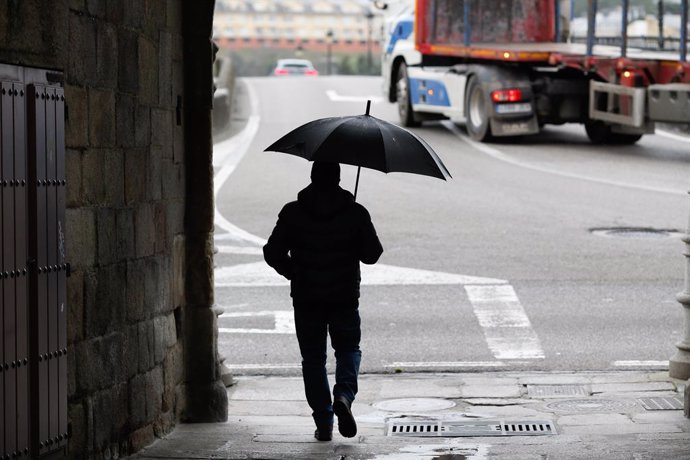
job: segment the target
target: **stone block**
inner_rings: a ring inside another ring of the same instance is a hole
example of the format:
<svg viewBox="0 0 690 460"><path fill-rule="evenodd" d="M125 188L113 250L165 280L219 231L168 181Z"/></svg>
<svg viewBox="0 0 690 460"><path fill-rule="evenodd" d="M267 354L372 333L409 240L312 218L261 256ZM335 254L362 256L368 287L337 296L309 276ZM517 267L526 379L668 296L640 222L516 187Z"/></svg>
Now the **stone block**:
<svg viewBox="0 0 690 460"><path fill-rule="evenodd" d="M154 252L157 254L169 254L170 251L168 239L168 228L166 223L167 215L167 207L165 203L159 202L154 205Z"/></svg>
<svg viewBox="0 0 690 460"><path fill-rule="evenodd" d="M179 234L174 237L173 244L173 302L176 308L185 304L185 250L185 238L183 234Z"/></svg>
<svg viewBox="0 0 690 460"><path fill-rule="evenodd" d="M77 348L76 345L68 345L67 350L67 382L68 398L72 398L73 396L77 394L77 383L76 366L77 358L75 353Z"/></svg>
<svg viewBox="0 0 690 460"><path fill-rule="evenodd" d="M166 200L177 199L183 199L185 190L184 175L184 169L182 164L175 163L169 159L162 158L161 164L162 168L161 189L162 187L162 198Z"/></svg>
<svg viewBox="0 0 690 460"><path fill-rule="evenodd" d="M150 321L138 323L139 351L138 357L139 365L139 372L142 373L146 372L154 366L154 356L155 350L153 330L150 326Z"/></svg>
<svg viewBox="0 0 690 460"><path fill-rule="evenodd" d="M169 350L163 363L164 381L164 389L162 403L162 409L164 412L171 411L175 412L177 409L176 399L177 395L177 387L182 381L184 373L184 365L182 355L182 346L180 342Z"/></svg>
<svg viewBox="0 0 690 460"><path fill-rule="evenodd" d="M115 333L81 342L76 346L76 363L78 363L76 376L77 380L77 391L90 393L104 389L123 379L123 368L122 335Z"/></svg>
<svg viewBox="0 0 690 460"><path fill-rule="evenodd" d="M145 282L144 307L149 317L150 317L162 311L161 302L162 304L161 295L161 261L157 258L148 258L145 263L144 282Z"/></svg>
<svg viewBox="0 0 690 460"><path fill-rule="evenodd" d="M116 97L116 123L117 145L126 148L135 146L135 134L136 130L135 123L135 115L136 101L135 97L129 94L122 93L118 93Z"/></svg>
<svg viewBox="0 0 690 460"><path fill-rule="evenodd" d="M173 64L173 39L171 33L163 31L159 33L159 64L158 68L159 72L158 80L159 82L159 105L162 107L172 109L175 105L173 78L172 68ZM169 7L170 3L166 1L165 5Z"/></svg>
<svg viewBox="0 0 690 460"><path fill-rule="evenodd" d="M156 337L155 344L155 359L156 363L161 363L166 358L168 351L177 341L177 336L174 316L171 312L170 314L158 316L154 319L155 333Z"/></svg>
<svg viewBox="0 0 690 460"><path fill-rule="evenodd" d="M152 147L150 151L149 166L147 170L147 197L151 200L156 201L162 199L162 162L161 153L161 147Z"/></svg>
<svg viewBox="0 0 690 460"><path fill-rule="evenodd" d="M171 152L172 146L174 116L174 112L169 109L161 109L153 108L151 111L151 134L152 138L151 142L153 145L161 147L165 151Z"/></svg>
<svg viewBox="0 0 690 460"><path fill-rule="evenodd" d="M133 211L130 209L120 209L116 211L116 245L120 260L127 260L133 258L135 253L134 230L134 222Z"/></svg>
<svg viewBox="0 0 690 460"><path fill-rule="evenodd" d="M120 150L109 150L104 153L104 172L103 176L105 181L105 200L106 204L112 207L121 207L124 203L125 198L124 189L124 153Z"/></svg>
<svg viewBox="0 0 690 460"><path fill-rule="evenodd" d="M124 373L125 379L130 379L136 375L139 371L139 363L138 359L139 353L139 328L137 324L126 326L123 333L123 353L125 357L124 362Z"/></svg>
<svg viewBox="0 0 690 460"><path fill-rule="evenodd" d="M116 211L110 208L100 208L96 210L97 214L97 239L98 261L99 265L108 265L114 263L119 257L117 251L116 228Z"/></svg>
<svg viewBox="0 0 690 460"><path fill-rule="evenodd" d="M130 381L129 390L129 418L130 426L135 429L147 425L146 408L146 379L145 374L138 374Z"/></svg>
<svg viewBox="0 0 690 460"><path fill-rule="evenodd" d="M66 278L67 310L67 340L68 344L73 344L83 339L84 335L84 279L82 271L73 271L70 277Z"/></svg>
<svg viewBox="0 0 690 460"><path fill-rule="evenodd" d="M116 126L115 93L109 90L101 90L92 88L88 90L89 112L89 139L91 146L104 147L113 147L116 143Z"/></svg>
<svg viewBox="0 0 690 460"><path fill-rule="evenodd" d="M89 450L87 444L87 420L86 411L83 402L78 402L73 404L68 404L68 420L72 427L71 436L69 440L70 447L69 451L79 453L82 455Z"/></svg>
<svg viewBox="0 0 690 460"><path fill-rule="evenodd" d="M684 415L685 417L690 419L690 380L689 378L685 385L684 390Z"/></svg>
<svg viewBox="0 0 690 460"><path fill-rule="evenodd" d="M152 443L155 439L154 429L152 425L148 425L133 432L129 435L129 449L132 453L138 451Z"/></svg>
<svg viewBox="0 0 690 460"><path fill-rule="evenodd" d="M79 208L75 209L66 209L65 221L66 223L66 253L74 269L78 269L84 267L89 267L94 264L96 257L96 220L94 211L87 208Z"/></svg>
<svg viewBox="0 0 690 460"><path fill-rule="evenodd" d="M124 320L125 312L122 307L126 298L125 292L126 280L126 266L123 262L118 264L100 267L95 271L85 272L85 301L84 305L85 317L85 330L88 337L100 336L119 329Z"/></svg>
<svg viewBox="0 0 690 460"><path fill-rule="evenodd" d="M68 148L83 148L88 146L88 93L86 89L68 83L65 87L65 103L67 115L65 126L65 143ZM68 182L71 177L68 175Z"/></svg>
<svg viewBox="0 0 690 460"><path fill-rule="evenodd" d="M84 152L82 156L82 191L83 195L82 199L85 204L98 205L104 204L105 198L105 192L106 186L104 176L104 150L89 149Z"/></svg>
<svg viewBox="0 0 690 460"><path fill-rule="evenodd" d="M131 29L121 27L118 31L118 48L124 52L118 53L118 88L120 92L132 94L137 94L139 87L139 79L137 66L139 61L138 52L138 36L137 32ZM121 14L122 11L113 9L110 14L113 15ZM109 2L109 4L117 4L121 7L120 2Z"/></svg>
<svg viewBox="0 0 690 460"><path fill-rule="evenodd" d="M144 35L138 36L138 78L139 82L138 95L141 103L151 106L157 105L159 100L158 79L158 51L154 42Z"/></svg>
<svg viewBox="0 0 690 460"><path fill-rule="evenodd" d="M166 412L162 412L158 419L154 422L153 426L156 437L162 437L169 433L173 430L176 421L176 417L174 413L170 411Z"/></svg>
<svg viewBox="0 0 690 460"><path fill-rule="evenodd" d="M213 255L212 250L213 242L211 234L205 235L193 235L187 234L186 239L187 247L186 251L187 257L187 262L186 266L187 272L185 288L187 296L187 304L202 307L213 305Z"/></svg>
<svg viewBox="0 0 690 460"><path fill-rule="evenodd" d="M136 260L127 262L126 306L127 304L126 318L128 322L138 322L142 320L146 317L144 306L145 280L144 278L145 268L145 261L141 260Z"/></svg>
<svg viewBox="0 0 690 460"><path fill-rule="evenodd" d="M93 403L94 413L98 415L94 419L94 444L93 446L96 451L103 451L110 443L110 439L114 432L114 423L116 414L113 399L113 389L110 388L103 391L99 391L93 395Z"/></svg>
<svg viewBox="0 0 690 460"><path fill-rule="evenodd" d="M151 119L150 108L145 105L140 105L136 107L135 116L135 145L139 147L149 147L151 143Z"/></svg>
<svg viewBox="0 0 690 460"><path fill-rule="evenodd" d="M153 205L144 203L136 209L134 219L135 241L135 253L136 257L146 257L154 254L156 233L155 222L154 218L155 216Z"/></svg>
<svg viewBox="0 0 690 460"><path fill-rule="evenodd" d="M96 23L85 15L74 14L70 14L68 18L68 40L67 47L70 51L67 55L69 72L66 72L66 77L67 83L82 86L95 79L96 63Z"/></svg>
<svg viewBox="0 0 690 460"><path fill-rule="evenodd" d="M116 28L112 24L102 21L97 21L97 42L96 46L97 52L96 85L103 88L116 89L118 82L118 55L120 51L118 48L118 33ZM89 5L99 6L99 14L102 18L106 13L105 0L88 0Z"/></svg>
<svg viewBox="0 0 690 460"><path fill-rule="evenodd" d="M86 11L92 16L100 18L105 18L107 11L107 0L86 0Z"/></svg>
<svg viewBox="0 0 690 460"><path fill-rule="evenodd" d="M145 375L146 383L146 416L148 422L153 422L160 416L161 412L163 389L164 389L163 380L163 373L162 366L157 366Z"/></svg>
<svg viewBox="0 0 690 460"><path fill-rule="evenodd" d="M129 205L141 203L144 199L146 195L146 182L148 163L148 159L147 152L142 149L129 149L125 152L124 159L124 165L125 171L124 184L125 202Z"/></svg>
<svg viewBox="0 0 690 460"><path fill-rule="evenodd" d="M218 371L218 354L216 338L217 330L217 314L209 307L193 307L187 306L184 310L185 337L191 337L195 339L186 341L187 371L187 382L209 382L220 378Z"/></svg>
<svg viewBox="0 0 690 460"><path fill-rule="evenodd" d="M81 151L72 149L67 149L65 155L66 192L66 207L71 208L83 206L81 185L82 181L82 175L81 171L82 167L81 158L82 154Z"/></svg>

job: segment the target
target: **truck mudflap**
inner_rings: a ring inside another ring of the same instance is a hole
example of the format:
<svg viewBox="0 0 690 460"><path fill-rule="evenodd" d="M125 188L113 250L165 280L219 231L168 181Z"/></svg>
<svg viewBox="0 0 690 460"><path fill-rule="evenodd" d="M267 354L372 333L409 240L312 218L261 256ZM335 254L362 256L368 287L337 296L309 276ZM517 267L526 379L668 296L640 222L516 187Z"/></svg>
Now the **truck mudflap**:
<svg viewBox="0 0 690 460"><path fill-rule="evenodd" d="M491 131L492 135L497 137L516 136L529 135L539 133L540 130L536 115L526 118L521 118L517 119L513 118L501 118L491 117L490 121Z"/></svg>

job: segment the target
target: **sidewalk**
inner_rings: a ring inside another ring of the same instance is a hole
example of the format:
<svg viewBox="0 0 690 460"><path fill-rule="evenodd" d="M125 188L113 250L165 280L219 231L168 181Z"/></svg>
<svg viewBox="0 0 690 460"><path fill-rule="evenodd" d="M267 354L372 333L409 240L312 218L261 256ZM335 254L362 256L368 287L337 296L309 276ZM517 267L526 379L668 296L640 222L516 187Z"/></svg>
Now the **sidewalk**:
<svg viewBox="0 0 690 460"><path fill-rule="evenodd" d="M343 438L335 430L332 442L318 442L312 438L314 427L304 397L301 377L240 377L237 384L229 389L229 419L227 423L179 425L174 432L131 458L140 459L512 459L690 459L690 421L682 415L684 383L670 379L667 372L619 371L615 372L543 373L494 372L453 374L407 374L363 375L360 379L360 392L353 408L359 427L358 436L350 439ZM421 418L427 421L424 436L387 436L387 421L404 425ZM436 436L431 427L439 423L447 430L454 432L490 433L494 436L456 437ZM541 435L505 435L496 429L520 430L520 422L547 432ZM682 409L658 410L661 406L674 406ZM555 433L548 433L548 422L552 422Z"/></svg>

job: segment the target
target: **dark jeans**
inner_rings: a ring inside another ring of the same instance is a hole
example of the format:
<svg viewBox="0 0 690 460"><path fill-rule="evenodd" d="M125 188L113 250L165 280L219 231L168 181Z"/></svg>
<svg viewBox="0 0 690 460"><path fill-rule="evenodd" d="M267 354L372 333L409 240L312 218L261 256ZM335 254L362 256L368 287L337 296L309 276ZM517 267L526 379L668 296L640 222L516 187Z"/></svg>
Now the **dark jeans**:
<svg viewBox="0 0 690 460"><path fill-rule="evenodd" d="M313 412L313 418L317 425L333 424L333 412L330 387L326 370L327 352L327 335L330 335L332 347L335 351L336 364L335 383L333 390L333 397L343 396L350 402L354 401L358 390L357 381L361 358L359 346L361 335L358 302L354 301L347 304L318 303L295 303L294 307L296 331L302 358L302 370L307 401Z"/></svg>

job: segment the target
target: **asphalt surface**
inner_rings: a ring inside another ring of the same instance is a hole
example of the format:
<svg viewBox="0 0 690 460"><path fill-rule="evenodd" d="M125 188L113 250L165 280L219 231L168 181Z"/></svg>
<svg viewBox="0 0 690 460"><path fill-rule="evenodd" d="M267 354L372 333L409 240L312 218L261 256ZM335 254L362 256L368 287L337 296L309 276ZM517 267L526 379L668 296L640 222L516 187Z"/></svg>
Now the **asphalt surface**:
<svg viewBox="0 0 690 460"><path fill-rule="evenodd" d="M684 259L680 235L688 226L690 162L690 142L661 135L646 136L635 146L591 146L580 126L547 127L540 136L480 145L467 140L463 128L437 122L413 129L436 150L454 177L447 182L425 177L363 170L357 199L369 209L385 249L380 270L364 276L361 304L363 323L363 373L474 370L564 371L645 369L664 370L683 332L682 311L674 296L683 289ZM262 152L265 147L293 128L314 118L364 113L367 98L374 98L371 115L397 123L396 106L380 99L380 79L359 77L321 77L313 79L254 78L239 83L232 129L239 134L223 159L216 148L217 208L225 223L216 227L216 304L225 312L219 319L219 347L234 375L262 374L299 375L299 353L290 325L291 306L288 287L279 283L262 264L261 241L269 236L281 207L308 184L310 163L285 154ZM607 229L628 227L667 230L664 234L637 233L629 237L607 235ZM341 186L354 190L355 168L343 166ZM506 323L506 310L517 319L513 325Z"/></svg>

